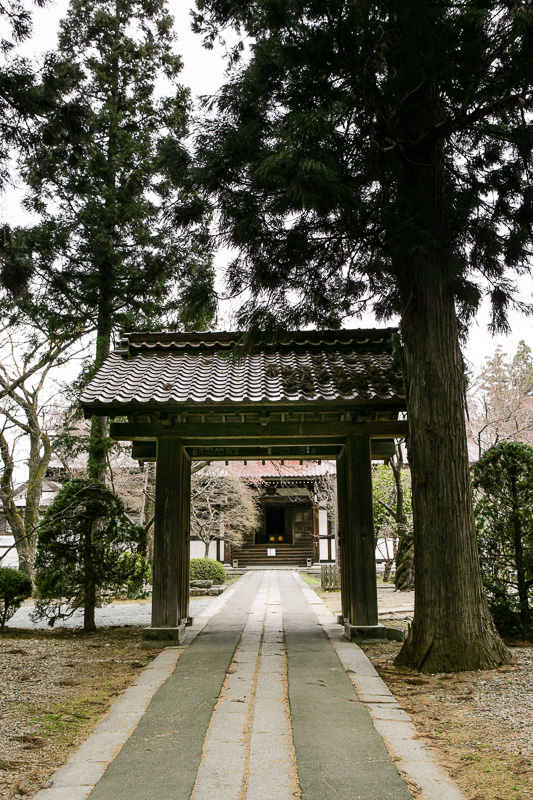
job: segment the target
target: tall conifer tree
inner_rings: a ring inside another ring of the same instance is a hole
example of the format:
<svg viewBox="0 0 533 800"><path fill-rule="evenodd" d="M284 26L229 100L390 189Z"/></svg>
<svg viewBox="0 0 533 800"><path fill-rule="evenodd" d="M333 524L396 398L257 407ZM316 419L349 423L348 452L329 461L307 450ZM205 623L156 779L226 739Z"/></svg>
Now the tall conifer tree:
<svg viewBox="0 0 533 800"><path fill-rule="evenodd" d="M49 72L45 70L38 76L33 64L19 53L18 46L32 35L32 5L44 6L46 0L36 0L34 4L24 0L1 0L0 5L0 192L4 191L9 184L11 176L11 158L22 148L33 120L48 109L54 101L58 87ZM25 290L31 274L30 264L26 260L5 259L5 252L11 241L10 225L0 217L0 288L2 292L1 300L5 313L13 295L18 296ZM75 116L74 109L70 107L69 114L72 125Z"/></svg>
<svg viewBox="0 0 533 800"><path fill-rule="evenodd" d="M124 329L179 325L185 309L187 322L201 328L209 324L214 312L211 290L212 270L207 238L199 227L192 235L171 229L164 219L165 207L189 207L190 197L174 192L161 167L161 152L170 139L182 169L187 169L187 153L184 146L190 102L188 90L177 83L182 61L173 51L174 35L165 0L73 0L60 27L58 50L50 59L56 75L67 76L68 85L62 99L36 129L32 147L25 161L24 175L31 189L26 205L41 216L42 224L22 235L36 271L32 295L26 301L35 316L46 316L50 326L58 331L96 332L96 349L91 371L97 370L110 351L112 335ZM102 480L105 474L107 420L93 417L89 469L91 477ZM75 100L83 123L73 137L62 124L65 103ZM186 303L193 294L194 308Z"/></svg>
<svg viewBox="0 0 533 800"><path fill-rule="evenodd" d="M491 622L481 583L475 537L465 431L465 379L459 342L461 326L473 316L485 291L492 297L494 328L506 329L508 306L514 302L512 273L529 271L533 210L531 167L533 86L533 13L529 3L512 0L355 0L197 0L196 26L209 44L229 25L245 38L229 54L233 67L200 144L202 185L219 206L221 236L241 253L227 272L232 291L249 290L251 300L242 309L242 321L263 328L292 325L339 326L346 317L372 305L380 318L400 314L410 430L408 446L413 485L416 567L416 607L413 625L398 661L428 672L492 667L510 659ZM250 56L240 61L246 45Z"/></svg>

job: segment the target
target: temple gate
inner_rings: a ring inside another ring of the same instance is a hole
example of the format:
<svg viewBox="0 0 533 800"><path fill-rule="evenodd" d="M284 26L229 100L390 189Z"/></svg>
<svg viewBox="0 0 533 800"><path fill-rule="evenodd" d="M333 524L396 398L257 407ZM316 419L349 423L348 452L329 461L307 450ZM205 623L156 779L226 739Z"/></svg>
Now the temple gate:
<svg viewBox="0 0 533 800"><path fill-rule="evenodd" d="M86 414L111 417L110 436L119 441L131 441L133 458L156 461L152 626L145 631L145 643L157 647L179 643L189 619L190 461L334 459L337 463L338 521L342 591L342 613L339 618L349 638L384 635L378 623L372 495L371 460L393 455L393 438L407 436L408 422L398 418L406 409L404 384L393 354L394 328L375 330L303 331L284 333L276 341L262 342L246 352L241 349L239 333L132 333L125 336L80 397Z"/></svg>

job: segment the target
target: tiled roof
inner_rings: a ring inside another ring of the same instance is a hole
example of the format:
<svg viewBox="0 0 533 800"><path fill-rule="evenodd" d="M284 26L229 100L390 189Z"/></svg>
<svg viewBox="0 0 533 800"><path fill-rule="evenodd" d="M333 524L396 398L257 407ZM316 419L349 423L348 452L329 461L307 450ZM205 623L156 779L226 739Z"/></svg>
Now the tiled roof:
<svg viewBox="0 0 533 800"><path fill-rule="evenodd" d="M226 466L220 464L210 465L209 470L221 470L235 474L240 477L254 479L259 478L264 480L275 479L283 479L313 478L336 473L336 467L335 462L325 460L320 462L311 460L302 462L294 460L276 461L266 461L264 465L261 461L256 460L245 463L241 461L232 461Z"/></svg>
<svg viewBox="0 0 533 800"><path fill-rule="evenodd" d="M391 338L393 329L371 331L299 332L286 335L282 341L258 345L252 352L236 356L228 351L238 340L238 335L225 333L193 334L129 334L126 348L112 353L81 396L81 403L92 410L102 406L102 411L136 407L167 409L173 407L248 404L286 404L352 402L360 404L402 402L405 396L401 374L393 362Z"/></svg>

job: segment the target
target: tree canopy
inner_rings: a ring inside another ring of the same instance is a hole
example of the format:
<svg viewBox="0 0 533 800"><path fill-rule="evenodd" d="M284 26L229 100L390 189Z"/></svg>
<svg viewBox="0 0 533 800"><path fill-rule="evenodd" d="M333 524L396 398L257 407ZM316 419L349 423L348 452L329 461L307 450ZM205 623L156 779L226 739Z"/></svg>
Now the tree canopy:
<svg viewBox="0 0 533 800"><path fill-rule="evenodd" d="M188 132L190 101L188 90L177 82L182 63L174 51L173 21L164 0L72 0L60 27L57 51L47 57L46 65L64 88L59 98L34 128L24 156L22 174L29 187L26 206L41 221L30 230L16 230L9 256L14 263L30 262L34 277L21 304L33 319L44 319L54 336L95 334L95 355L88 367L88 374L99 368L110 351L111 337L123 330L184 327L206 328L215 313L210 244L200 215L194 213L194 196L168 180L162 152L171 145L183 173L187 172L188 156L185 142ZM89 472L95 480L105 478L106 421L94 419L91 434ZM189 231L169 225L164 216L178 207L188 216ZM74 131L64 124L65 109L75 104L81 124Z"/></svg>
<svg viewBox="0 0 533 800"><path fill-rule="evenodd" d="M494 327L506 328L506 311L515 294L509 270L529 271L532 213L530 169L532 130L528 112L532 107L531 64L533 21L528 6L513 2L424 2L420 0L348 3L344 0L289 2L198 0L195 26L210 43L225 26L233 26L242 36L250 58L233 49L230 56L233 67L230 78L213 104L217 112L207 123L199 148L204 186L216 199L222 238L241 252L228 271L232 290L249 289L252 298L242 309L243 319L282 320L289 326L310 323L331 327L373 302L379 317L402 312L400 283L414 253L427 251L437 233L434 202L420 194L422 186L408 186L409 164L421 166L426 156L435 165L434 147L439 151L439 171L443 184L446 245L437 263L416 280L448 283L465 318L476 310L484 290L492 297Z"/></svg>
<svg viewBox="0 0 533 800"><path fill-rule="evenodd" d="M176 287L178 282L185 287L191 282L210 285L211 265L206 238L170 228L164 221L165 209L178 202L178 195L165 177L160 152L170 139L186 163L184 140L188 132L189 92L176 81L182 66L180 57L173 53L172 19L163 0L73 0L60 27L58 50L47 58L55 74L66 76L64 94L35 129L31 145L23 164L23 175L30 189L25 205L43 221L29 233L21 231L37 272L32 301L37 305L45 289L48 311L56 313L57 329L86 327L97 331L98 336L107 342L111 331L179 324L182 298ZM76 101L83 123L74 136L63 125L66 101ZM200 324L206 324L213 315L212 297L207 296ZM188 198L182 192L179 203L187 205ZM158 82L166 91L159 96Z"/></svg>
<svg viewBox="0 0 533 800"><path fill-rule="evenodd" d="M18 46L32 34L31 3L20 0L3 0L0 4L0 22L2 29L0 36L0 191L4 191L12 176L11 159L25 144L33 122L52 107L64 85L49 67L39 70L26 58L20 56ZM5 259L5 252L11 243L11 227L0 219L0 287L7 292L6 297L19 296L26 287L32 272L31 265L26 259ZM78 123L75 107L67 101L63 121L64 126L72 131ZM43 6L47 0L35 0L34 5Z"/></svg>
<svg viewBox="0 0 533 800"><path fill-rule="evenodd" d="M468 396L469 420L469 434L476 446L479 458L490 447L504 441L519 441L529 444L533 443L533 362L531 349L523 339L518 345L516 352L512 358L508 357L501 347L497 347L493 357L485 359L485 364L479 375L469 388Z"/></svg>
<svg viewBox="0 0 533 800"><path fill-rule="evenodd" d="M191 496L191 533L205 544L205 557L208 558L210 541L222 539L227 543L237 547L242 544L245 536L252 533L259 524L259 515L257 500L251 487L240 477L230 472L225 473L219 469L210 467L194 472L192 477Z"/></svg>

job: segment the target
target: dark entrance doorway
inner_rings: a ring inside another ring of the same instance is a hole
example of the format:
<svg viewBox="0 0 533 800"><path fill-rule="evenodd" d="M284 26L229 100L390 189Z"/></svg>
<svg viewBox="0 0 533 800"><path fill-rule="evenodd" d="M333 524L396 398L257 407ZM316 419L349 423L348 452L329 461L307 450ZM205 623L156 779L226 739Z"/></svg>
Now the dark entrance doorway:
<svg viewBox="0 0 533 800"><path fill-rule="evenodd" d="M270 506L265 508L266 518L265 522L266 534L266 543L292 543L292 537L286 529L285 519L287 510L283 507Z"/></svg>

